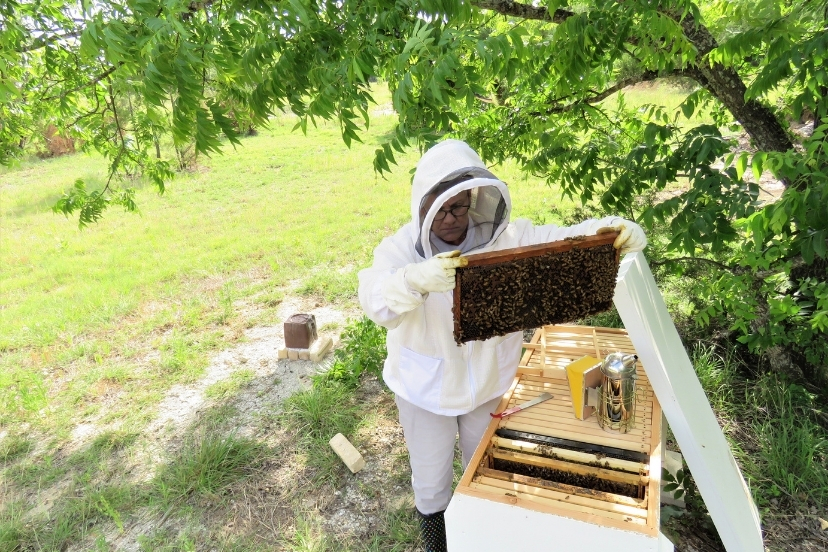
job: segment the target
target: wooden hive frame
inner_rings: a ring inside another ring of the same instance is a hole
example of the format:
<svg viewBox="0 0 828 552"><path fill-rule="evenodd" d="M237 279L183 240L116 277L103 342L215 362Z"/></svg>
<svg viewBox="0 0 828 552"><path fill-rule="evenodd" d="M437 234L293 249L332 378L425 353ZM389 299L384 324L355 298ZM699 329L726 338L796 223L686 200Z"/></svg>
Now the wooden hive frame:
<svg viewBox="0 0 828 552"><path fill-rule="evenodd" d="M517 262L525 262L535 258L543 258L552 264L574 250L584 250L606 246L613 243L618 235L616 231L597 235L583 236L542 244L468 255L468 266L457 269L453 297L454 335L458 344L471 340L486 339L494 336L547 324L569 322L607 309L612 303L612 292L615 286L615 278L620 256L618 250L614 251L613 260L614 272L603 275L600 284L606 287L607 297L590 302L591 297L582 297L577 312L566 313L544 312L530 321L524 312L522 320L514 320L519 314L513 312L507 313L502 309L507 305L523 304L522 290L533 287L532 278L536 279L533 285L538 286L538 277L546 288L557 287L559 283L570 286L579 285L590 271L588 267L578 265L578 274L570 273L571 279L554 278L554 273L540 275L533 271L515 281L511 279L488 304L492 308L491 319L500 320L512 320L512 326L503 331L470 336L465 333L470 315L465 311L475 291L469 289L473 270L479 267L485 267L494 271L507 270ZM550 290L539 286L544 293ZM553 300L550 305L557 305Z"/></svg>
<svg viewBox="0 0 828 552"><path fill-rule="evenodd" d="M552 392L554 398L503 419L495 419L491 422L455 492L536 511L643 534L657 539L659 533L661 466L664 447L661 409L641 365L637 367L638 385L642 390L637 408L637 426L626 435L600 429L595 418L580 420L574 417L564 368L567 364L587 355L601 358L611 351L635 352L625 330L574 326L546 326L537 330L525 352L513 384L498 406L497 412L524 402L543 392ZM549 469L590 476L635 486L641 490L636 497L546 480L495 469L494 463L503 460ZM545 436L552 442L581 443L582 447L558 447L498 436L496 432L503 429ZM594 449L623 451L628 458L615 458L595 453Z"/></svg>

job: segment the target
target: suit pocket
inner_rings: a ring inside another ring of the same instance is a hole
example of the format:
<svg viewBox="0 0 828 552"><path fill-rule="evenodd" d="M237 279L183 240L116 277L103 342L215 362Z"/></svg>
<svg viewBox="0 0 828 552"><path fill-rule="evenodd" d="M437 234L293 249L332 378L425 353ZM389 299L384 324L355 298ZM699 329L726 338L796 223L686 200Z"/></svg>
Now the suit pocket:
<svg viewBox="0 0 828 552"><path fill-rule="evenodd" d="M518 364L520 359L521 347L523 336L520 331L510 335L497 345L497 357L499 377L499 387L502 389L510 386L515 376Z"/></svg>
<svg viewBox="0 0 828 552"><path fill-rule="evenodd" d="M443 373L443 363L442 359L425 356L401 346L400 353L400 376L401 382L409 394L410 399L423 401L421 404L438 404L439 400Z"/></svg>

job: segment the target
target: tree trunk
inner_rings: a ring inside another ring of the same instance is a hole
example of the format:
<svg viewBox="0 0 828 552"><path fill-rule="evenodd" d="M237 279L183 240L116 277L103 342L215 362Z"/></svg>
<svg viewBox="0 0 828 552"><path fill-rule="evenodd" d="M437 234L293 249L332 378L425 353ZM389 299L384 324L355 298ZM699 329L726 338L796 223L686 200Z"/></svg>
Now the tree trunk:
<svg viewBox="0 0 828 552"><path fill-rule="evenodd" d="M696 47L698 54L695 66L688 68L686 73L696 80L724 105L744 128L759 149L763 151L786 152L794 147L784 127L770 108L754 100L745 101L746 86L737 72L733 69L717 63L711 67L707 59L707 54L718 46L717 41L705 26L696 21L692 15L688 14L683 17L681 13L668 11L664 13L679 23L687 39ZM501 14L520 18L561 23L575 14L569 10L558 9L551 13L543 6L538 7L509 0L472 0L472 4L480 8L494 11ZM636 37L628 37L627 42L634 45L637 41Z"/></svg>
<svg viewBox="0 0 828 552"><path fill-rule="evenodd" d="M784 127L770 108L754 100L745 100L746 86L735 70L717 63L711 66L706 59L708 53L719 45L706 27L698 23L690 14L679 20L685 35L698 51L697 65L687 72L692 76L727 108L742 126L760 150L765 151L786 152L794 147Z"/></svg>

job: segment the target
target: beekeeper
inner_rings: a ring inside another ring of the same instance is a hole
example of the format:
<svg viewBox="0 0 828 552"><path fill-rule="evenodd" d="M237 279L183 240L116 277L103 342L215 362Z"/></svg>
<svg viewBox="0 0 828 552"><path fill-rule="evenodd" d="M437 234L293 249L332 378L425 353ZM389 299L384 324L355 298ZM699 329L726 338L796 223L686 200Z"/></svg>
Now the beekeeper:
<svg viewBox="0 0 828 552"><path fill-rule="evenodd" d="M511 203L507 185L491 173L474 150L461 140L446 140L428 149L416 166L411 197L411 221L376 247L372 266L359 272L359 300L369 319L389 329L383 379L394 393L410 459L415 505L420 514L423 539L427 552L438 552L447 549L443 513L450 502L455 441L458 432L463 465L465 469L500 400L516 374L522 343L522 332L458 345L453 341L452 293L457 267L466 265L465 253L490 251L549 242L576 236L596 234L602 228L621 232L613 245L623 253L642 250L647 242L639 225L617 217L589 220L571 227L536 226L526 219L510 220Z"/></svg>

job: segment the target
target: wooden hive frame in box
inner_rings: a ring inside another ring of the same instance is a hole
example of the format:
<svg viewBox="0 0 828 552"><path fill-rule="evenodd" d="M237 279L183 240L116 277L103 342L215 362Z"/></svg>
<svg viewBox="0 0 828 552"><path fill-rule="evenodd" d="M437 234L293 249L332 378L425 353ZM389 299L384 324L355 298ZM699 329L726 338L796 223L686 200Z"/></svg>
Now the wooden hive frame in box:
<svg viewBox="0 0 828 552"><path fill-rule="evenodd" d="M611 308L619 257L612 245L618 235L615 231L598 235L578 237L542 244L468 255L468 266L457 269L453 297L454 337L458 344L473 340L483 340L495 336L553 323L570 322Z"/></svg>
<svg viewBox="0 0 828 552"><path fill-rule="evenodd" d="M554 398L503 419L494 419L490 424L476 453L455 492L480 497L541 512L558 514L588 522L635 532L657 539L659 526L662 437L660 405L654 396L642 366L637 367L639 394L636 427L626 434L603 431L594 417L584 420L575 419L564 366L586 355L602 358L609 351L635 352L624 330L575 326L546 326L537 330L523 357L512 387L500 403L498 411L526 402L544 392L553 394ZM558 481L526 475L527 471L550 475Z"/></svg>

